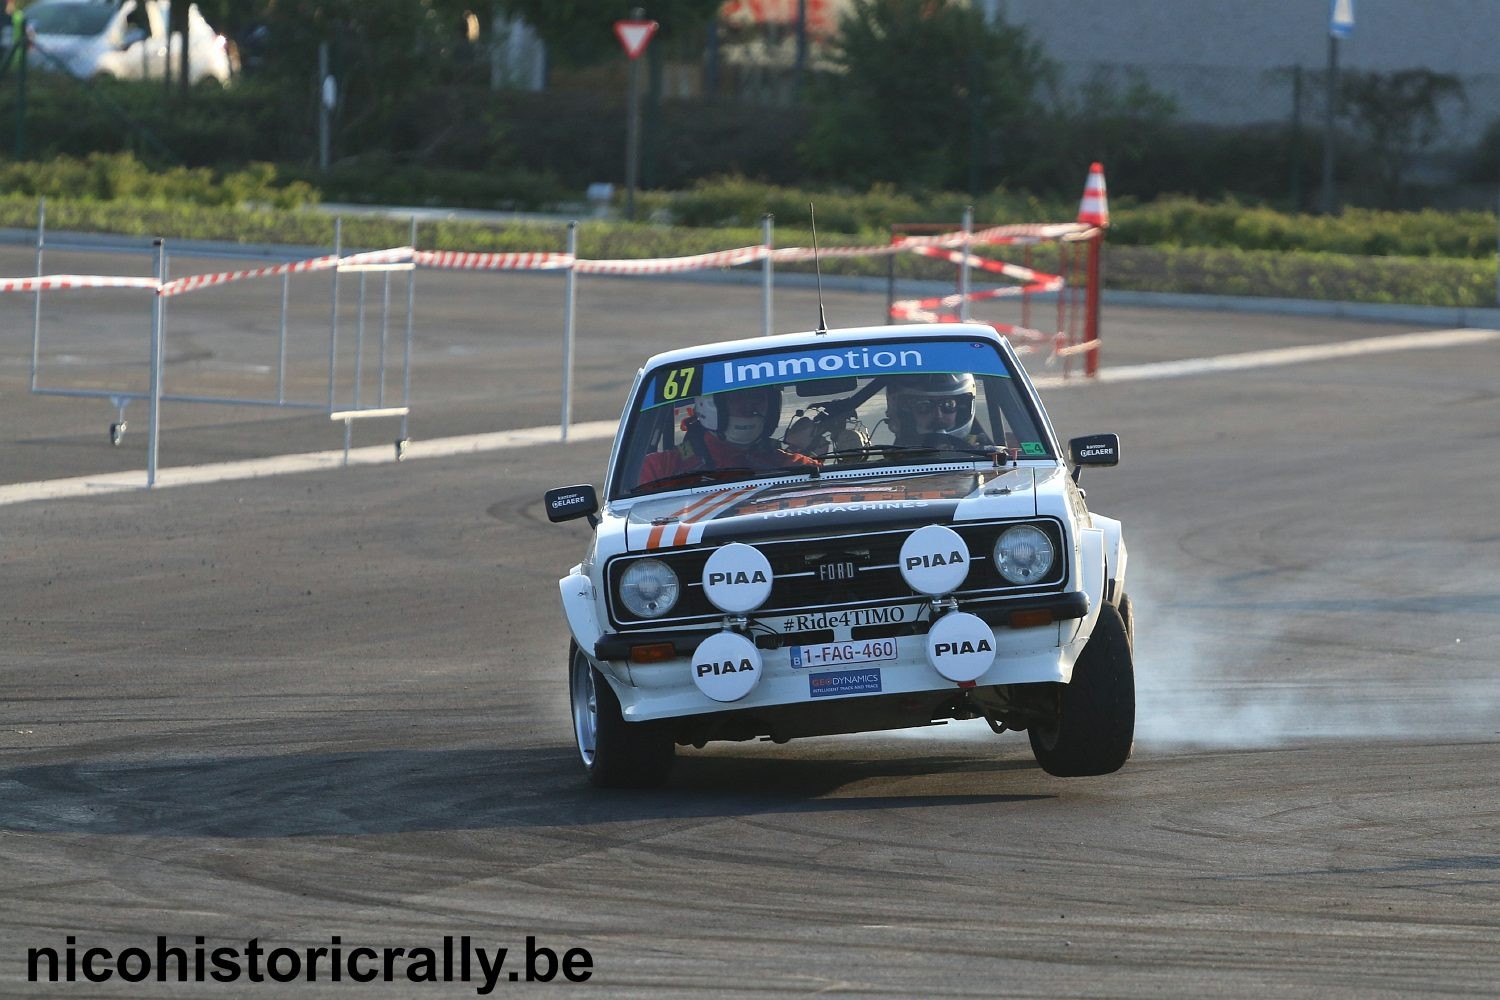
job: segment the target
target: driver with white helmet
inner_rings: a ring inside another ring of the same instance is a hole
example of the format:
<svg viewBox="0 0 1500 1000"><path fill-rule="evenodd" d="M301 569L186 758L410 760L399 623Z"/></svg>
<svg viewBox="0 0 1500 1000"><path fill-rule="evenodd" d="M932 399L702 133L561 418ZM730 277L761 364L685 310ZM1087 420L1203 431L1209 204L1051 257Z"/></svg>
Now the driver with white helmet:
<svg viewBox="0 0 1500 1000"><path fill-rule="evenodd" d="M973 374L966 373L931 373L890 377L886 386L887 420L897 446L949 447L957 449L980 448L993 444L975 420L976 382Z"/></svg>
<svg viewBox="0 0 1500 1000"><path fill-rule="evenodd" d="M648 454L642 463L638 483L647 484L681 474L714 469L746 468L755 470L814 467L819 464L816 459L784 448L772 436L780 421L781 391L779 386L763 386L699 396L694 401L693 414L686 423L682 443L675 449Z"/></svg>

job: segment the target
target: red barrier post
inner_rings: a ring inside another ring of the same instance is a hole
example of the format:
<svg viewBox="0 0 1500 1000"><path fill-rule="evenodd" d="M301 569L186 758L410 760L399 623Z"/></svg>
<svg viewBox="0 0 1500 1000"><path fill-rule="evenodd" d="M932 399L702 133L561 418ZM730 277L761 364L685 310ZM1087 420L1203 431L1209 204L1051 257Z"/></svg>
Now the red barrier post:
<svg viewBox="0 0 1500 1000"><path fill-rule="evenodd" d="M1094 348L1086 353L1085 374L1089 377L1096 376L1099 368L1100 342L1101 252L1104 232L1101 227L1089 241L1088 251L1084 343L1094 343Z"/></svg>

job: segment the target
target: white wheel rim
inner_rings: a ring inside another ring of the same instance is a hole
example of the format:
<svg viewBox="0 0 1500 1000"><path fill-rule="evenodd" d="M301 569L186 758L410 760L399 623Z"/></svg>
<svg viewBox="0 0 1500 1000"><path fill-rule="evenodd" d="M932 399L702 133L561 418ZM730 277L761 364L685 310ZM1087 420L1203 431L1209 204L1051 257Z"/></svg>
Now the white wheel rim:
<svg viewBox="0 0 1500 1000"><path fill-rule="evenodd" d="M597 708L597 697L594 684L592 667L586 657L576 653L573 662L573 712L576 744L585 767L592 767L595 756L598 713Z"/></svg>

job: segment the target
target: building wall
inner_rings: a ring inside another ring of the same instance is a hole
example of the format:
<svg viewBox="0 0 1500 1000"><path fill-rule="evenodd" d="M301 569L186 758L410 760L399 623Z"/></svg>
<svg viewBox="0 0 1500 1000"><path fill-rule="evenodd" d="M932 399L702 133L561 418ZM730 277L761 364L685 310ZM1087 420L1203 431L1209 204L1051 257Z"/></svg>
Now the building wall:
<svg viewBox="0 0 1500 1000"><path fill-rule="evenodd" d="M1304 114L1328 59L1329 0L974 0L983 9L1027 29L1065 69L1065 79L1073 86L1102 69L1119 77L1133 67L1152 85L1175 98L1183 119L1231 124L1289 119L1295 67L1304 70ZM1355 26L1352 36L1339 42L1340 67L1380 71L1421 68L1460 76L1467 91L1468 107L1450 106L1446 115L1448 143L1471 141L1500 114L1500 0L1354 0Z"/></svg>
<svg viewBox="0 0 1500 1000"><path fill-rule="evenodd" d="M1148 65L1190 63L1262 69L1293 65L1320 69L1326 62L1330 2L1324 0L1002 0L978 0L1011 23L1027 25L1056 58L1066 61L1133 62ZM1341 63L1364 69L1387 70L1418 66L1456 74L1500 74L1500 4L1494 0L1355 0L1355 30L1340 46Z"/></svg>

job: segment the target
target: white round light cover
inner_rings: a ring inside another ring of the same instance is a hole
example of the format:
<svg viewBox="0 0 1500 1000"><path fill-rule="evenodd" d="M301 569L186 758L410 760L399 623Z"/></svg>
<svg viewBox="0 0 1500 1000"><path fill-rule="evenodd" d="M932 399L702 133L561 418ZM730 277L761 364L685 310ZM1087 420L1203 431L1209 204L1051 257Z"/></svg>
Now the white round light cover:
<svg viewBox="0 0 1500 1000"><path fill-rule="evenodd" d="M714 606L727 613L741 614L758 608L770 595L773 578L772 568L768 560L759 550L748 544L734 542L719 547L709 558L703 568L702 579L705 595Z"/></svg>
<svg viewBox="0 0 1500 1000"><path fill-rule="evenodd" d="M731 632L719 632L703 640L693 654L691 669L694 682L707 697L719 702L734 702L746 696L757 685L763 672L762 660L758 649L744 636Z"/></svg>
<svg viewBox="0 0 1500 1000"><path fill-rule="evenodd" d="M966 543L953 529L940 525L927 525L912 532L903 543L899 556L901 577L915 590L926 595L938 596L951 593L960 587L967 575L969 567L969 556Z"/></svg>
<svg viewBox="0 0 1500 1000"><path fill-rule="evenodd" d="M960 683L974 681L989 670L995 659L995 637L989 625L972 613L954 612L945 615L933 624L927 639L927 653L929 662L939 674L948 679Z"/></svg>

